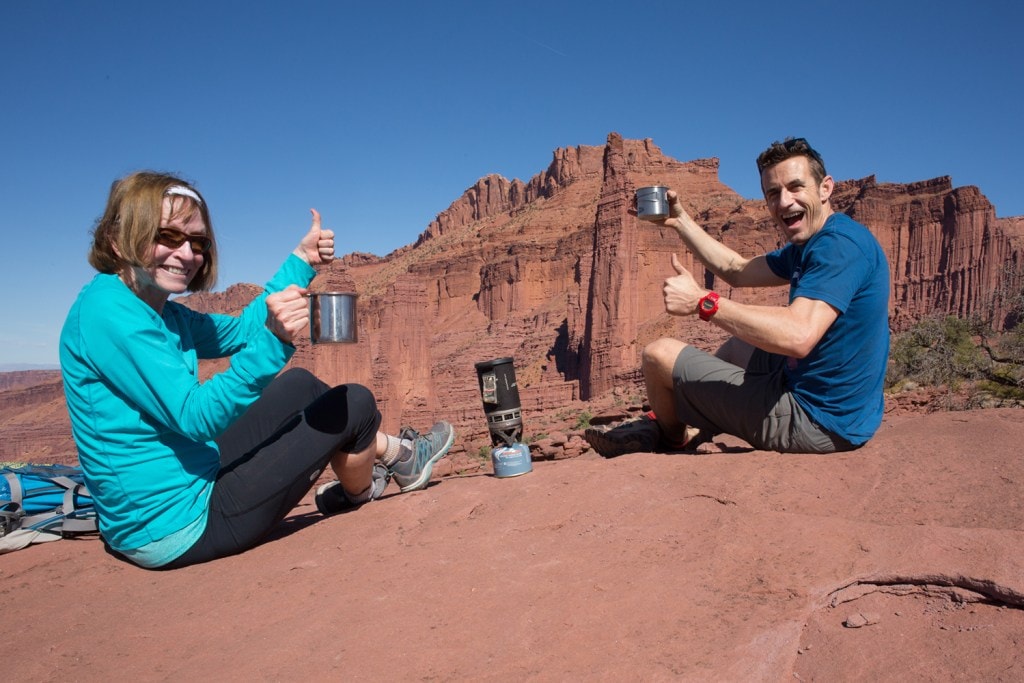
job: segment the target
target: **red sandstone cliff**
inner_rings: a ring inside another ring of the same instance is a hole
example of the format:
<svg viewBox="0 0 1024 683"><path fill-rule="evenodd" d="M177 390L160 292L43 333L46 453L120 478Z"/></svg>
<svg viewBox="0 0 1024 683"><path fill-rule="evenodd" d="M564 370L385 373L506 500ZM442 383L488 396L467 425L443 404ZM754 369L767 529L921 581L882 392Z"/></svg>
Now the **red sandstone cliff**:
<svg viewBox="0 0 1024 683"><path fill-rule="evenodd" d="M385 416L384 427L393 430L401 424L428 425L434 418L448 418L459 427L462 468L489 444L473 363L503 356L515 357L527 437L567 429L583 409L638 402L642 390L637 365L643 344L662 335L676 335L711 349L722 339L716 327L665 315L660 292L673 251L709 286L739 300L782 304L785 291L732 291L682 252L674 231L641 222L629 213L635 188L663 183L679 191L693 217L716 237L743 253L762 253L781 244L761 201L745 200L719 181L717 159L682 162L666 157L651 140L626 140L612 133L605 146L556 149L549 167L526 183L493 175L480 179L428 226L415 243L384 257L351 253L322 270L312 288L359 292L359 344L315 347L301 341L292 364L309 368L331 383L355 381L373 387ZM900 330L929 312L982 317L998 328L1006 326L1011 294L1021 292L1023 217L996 219L994 208L976 187L954 188L946 177L904 185L878 183L871 177L837 184L835 206L871 227L886 250L892 270L892 322ZM199 310L236 311L259 290L243 284L220 294L194 295L187 300ZM55 418L52 398L47 403L46 419L64 431L68 421ZM27 458L34 438L14 437ZM203 365L206 375L225 365L221 362ZM0 427L11 434L10 417Z"/></svg>
<svg viewBox="0 0 1024 683"><path fill-rule="evenodd" d="M744 253L758 253L779 246L779 238L761 202L743 199L719 181L717 159L678 162L665 156L650 140L625 140L613 133L605 146L557 149L549 168L526 184L492 175L479 181L430 225L417 242L382 259L344 259L321 278L341 277L362 293L360 346L308 349L297 360L333 380L370 381L385 400L387 427L402 422L424 423L442 414L459 423L472 451L487 443L473 362L503 356L515 356L527 432L546 431L545 418L581 406L572 402L607 399L611 391L639 394L638 357L644 343L663 334L676 334L712 348L721 338L717 330L692 319L673 319L663 313L659 285L670 272L669 256L680 247L674 232L637 221L629 212L634 188L656 182L680 190L692 215L714 235ZM881 184L870 178L839 183L835 205L871 227L889 254L893 273L892 324L899 330L930 311L987 318L997 327L1005 325L1007 291L1021 286L1020 219L996 219L993 207L976 188L953 188L947 177L907 185ZM784 291L732 291L683 253L683 262L729 297L781 304Z"/></svg>
<svg viewBox="0 0 1024 683"><path fill-rule="evenodd" d="M70 432L70 425L59 371L24 371L0 374L0 461L75 462L77 458Z"/></svg>
<svg viewBox="0 0 1024 683"><path fill-rule="evenodd" d="M886 250L893 271L892 322L895 329L904 329L926 313L940 313L965 318L979 316L998 330L1006 328L1009 298L1020 292L1024 267L1021 262L1021 218L997 219L994 208L976 187L954 188L948 176L904 185L879 183L870 178L840 184L835 203L837 209L870 226Z"/></svg>

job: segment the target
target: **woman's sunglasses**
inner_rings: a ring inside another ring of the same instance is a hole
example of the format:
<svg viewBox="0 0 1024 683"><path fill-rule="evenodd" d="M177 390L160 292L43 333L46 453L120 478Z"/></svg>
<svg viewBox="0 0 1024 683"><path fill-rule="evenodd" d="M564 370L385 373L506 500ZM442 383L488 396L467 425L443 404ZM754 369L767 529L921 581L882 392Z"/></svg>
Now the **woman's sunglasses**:
<svg viewBox="0 0 1024 683"><path fill-rule="evenodd" d="M192 235L176 229L170 228L159 228L155 239L156 243L171 249L177 249L187 241L193 253L202 255L207 253L212 248L212 239L204 235Z"/></svg>

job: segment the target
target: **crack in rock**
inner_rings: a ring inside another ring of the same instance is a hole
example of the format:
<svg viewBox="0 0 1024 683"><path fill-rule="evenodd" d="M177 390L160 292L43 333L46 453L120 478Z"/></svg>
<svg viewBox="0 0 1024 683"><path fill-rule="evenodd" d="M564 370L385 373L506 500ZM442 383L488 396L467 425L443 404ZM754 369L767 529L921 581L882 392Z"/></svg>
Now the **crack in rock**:
<svg viewBox="0 0 1024 683"><path fill-rule="evenodd" d="M919 575L885 575L871 576L855 580L833 591L828 594L828 606L833 607L854 600L871 593L881 592L899 595L907 595L915 593L946 596L956 602L968 603L979 602L1004 605L1019 609L1024 609L1024 593L1014 588L986 579L954 575L938 574L923 574Z"/></svg>

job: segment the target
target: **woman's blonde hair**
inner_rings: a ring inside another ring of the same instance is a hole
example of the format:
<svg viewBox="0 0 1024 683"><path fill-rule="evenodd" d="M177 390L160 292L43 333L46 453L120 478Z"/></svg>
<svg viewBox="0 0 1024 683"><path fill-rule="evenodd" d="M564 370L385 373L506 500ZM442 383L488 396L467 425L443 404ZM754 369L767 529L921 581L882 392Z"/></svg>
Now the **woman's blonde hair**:
<svg viewBox="0 0 1024 683"><path fill-rule="evenodd" d="M187 218L195 211L199 211L212 245L203 256L203 265L188 286L188 291L203 291L213 289L217 273L217 247L212 224L205 199L190 183L173 175L148 171L140 171L121 178L112 184L104 213L93 230L93 242L88 257L89 262L99 273L122 274L132 267L148 267L162 216L164 197L170 197L172 204L171 218L180 216ZM179 188L178 192L168 193L171 188ZM188 193L193 193L199 200L193 199Z"/></svg>

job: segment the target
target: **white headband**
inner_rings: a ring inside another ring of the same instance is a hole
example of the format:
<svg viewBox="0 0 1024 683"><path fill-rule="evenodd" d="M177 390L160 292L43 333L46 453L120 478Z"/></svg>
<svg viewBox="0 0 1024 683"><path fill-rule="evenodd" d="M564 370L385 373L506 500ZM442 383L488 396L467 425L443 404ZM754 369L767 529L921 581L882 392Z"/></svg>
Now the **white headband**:
<svg viewBox="0 0 1024 683"><path fill-rule="evenodd" d="M184 196L190 198L199 205L203 205L203 202L198 193L187 187L179 185L175 185L168 188L164 193L164 195L175 195Z"/></svg>

